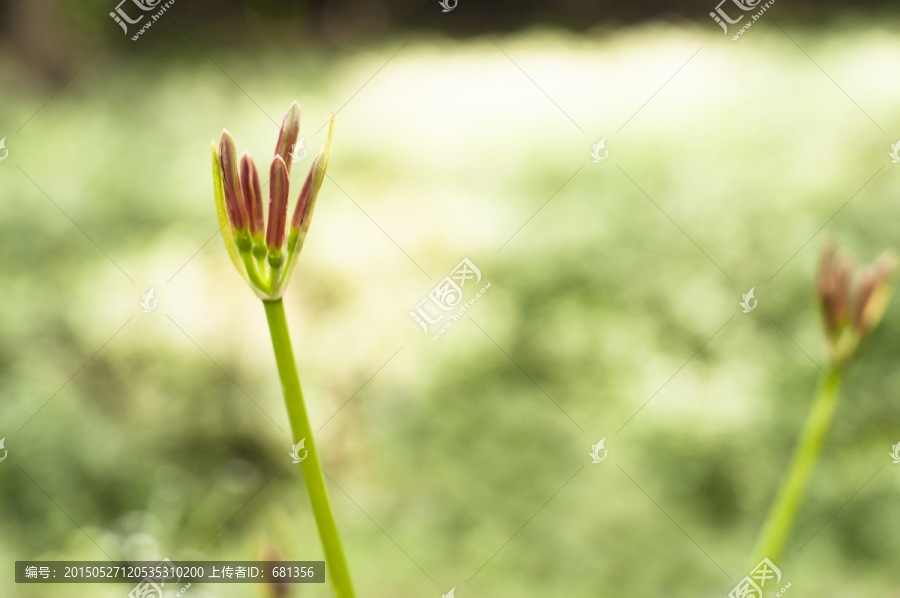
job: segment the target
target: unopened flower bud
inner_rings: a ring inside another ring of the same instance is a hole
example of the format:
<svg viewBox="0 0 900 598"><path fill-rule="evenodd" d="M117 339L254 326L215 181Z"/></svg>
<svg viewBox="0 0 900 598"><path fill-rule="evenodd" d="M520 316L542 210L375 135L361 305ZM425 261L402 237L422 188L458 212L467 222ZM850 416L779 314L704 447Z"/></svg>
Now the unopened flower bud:
<svg viewBox="0 0 900 598"><path fill-rule="evenodd" d="M326 140L319 154L314 160L298 198L294 213L292 217L291 226L292 231L299 231L302 236L309 228L312 214L319 191L323 183L329 162L333 132L334 118L332 113Z"/></svg>
<svg viewBox="0 0 900 598"><path fill-rule="evenodd" d="M282 582L274 582L265 584L266 594L269 598L287 598L290 594L291 588L291 584ZM281 561L282 559L280 555L273 547L269 547L265 556L265 560L270 562Z"/></svg>
<svg viewBox="0 0 900 598"><path fill-rule="evenodd" d="M300 126L300 106L295 100L289 108L284 117L283 122L276 145L275 152L275 156L280 156L284 159L288 174L290 174L292 159L290 158L292 149L298 139Z"/></svg>
<svg viewBox="0 0 900 598"><path fill-rule="evenodd" d="M289 179L286 165L281 156L276 156L271 165L269 182L270 192L268 223L266 234L266 244L270 251L281 252L284 240L289 189Z"/></svg>
<svg viewBox="0 0 900 598"><path fill-rule="evenodd" d="M855 265L853 259L839 253L833 241L827 241L823 247L821 263L816 285L817 297L820 305L827 334L829 352L832 363L837 366L843 365L855 354L864 338L880 321L890 299L892 275L897 265L896 257L889 253L884 253L872 267L858 269L854 275Z"/></svg>
<svg viewBox="0 0 900 598"><path fill-rule="evenodd" d="M276 155L270 167L268 220L264 228L264 211L258 171L249 152L244 152L239 163L236 157L235 143L228 131L224 129L219 144L211 141L211 154L213 170L213 187L217 218L227 253L235 267L259 298L266 300L278 299L283 295L289 282L307 231L315 201L324 178L330 155L334 118L332 114L327 138L322 150L315 160L301 192L289 235L285 243L291 157L289 152L299 136L300 107L295 101L286 113L276 146Z"/></svg>
<svg viewBox="0 0 900 598"><path fill-rule="evenodd" d="M891 295L891 280L898 263L895 256L887 252L881 255L874 265L859 272L854 289L853 310L853 321L857 332L862 335L866 334L879 323L885 311Z"/></svg>
<svg viewBox="0 0 900 598"><path fill-rule="evenodd" d="M255 239L262 236L264 232L263 201L257 168L249 152L245 151L240 161L241 184L245 205L245 209L249 219L249 229L251 236Z"/></svg>
<svg viewBox="0 0 900 598"><path fill-rule="evenodd" d="M223 129L218 152L219 160L223 175L224 183L225 200L229 218L234 229L242 231L247 229L248 219L245 210L245 206L242 194L234 141L229 132Z"/></svg>
<svg viewBox="0 0 900 598"><path fill-rule="evenodd" d="M817 295L822 312L826 329L830 338L835 339L846 322L849 312L849 294L853 263L852 259L837 253L836 244L832 241L827 241L823 247L817 281Z"/></svg>
<svg viewBox="0 0 900 598"><path fill-rule="evenodd" d="M319 160L318 155L314 160L312 166L304 183L298 198L292 218L291 225L292 230L299 230L302 223L309 220L309 209L311 205L310 198L312 190L312 181L316 166Z"/></svg>

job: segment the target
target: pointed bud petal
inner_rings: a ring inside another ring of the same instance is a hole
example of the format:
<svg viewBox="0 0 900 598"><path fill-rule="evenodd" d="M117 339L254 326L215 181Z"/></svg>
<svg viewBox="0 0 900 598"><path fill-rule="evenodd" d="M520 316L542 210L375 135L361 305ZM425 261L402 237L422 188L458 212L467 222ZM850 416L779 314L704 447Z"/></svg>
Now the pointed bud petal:
<svg viewBox="0 0 900 598"><path fill-rule="evenodd" d="M849 303L851 277L854 266L852 259L837 253L837 248L833 241L827 241L823 247L819 271L816 285L817 297L821 308L824 321L830 340L835 341L839 335L849 316Z"/></svg>
<svg viewBox="0 0 900 598"><path fill-rule="evenodd" d="M308 215L307 210L310 205L310 198L312 190L312 183L317 165L321 156L317 156L314 160L307 177L304 183L298 198L294 213L292 217L291 226L291 230L299 230L304 219L304 215L308 221Z"/></svg>
<svg viewBox="0 0 900 598"><path fill-rule="evenodd" d="M270 170L270 197L266 243L270 250L280 251L284 242L289 186L289 179L286 165L280 156L276 156L272 163Z"/></svg>
<svg viewBox="0 0 900 598"><path fill-rule="evenodd" d="M241 184L245 207L249 220L249 228L251 236L256 237L264 233L263 201L257 168L249 152L245 151L240 161Z"/></svg>
<svg viewBox="0 0 900 598"><path fill-rule="evenodd" d="M306 180L299 196L291 224L292 230L296 229L304 233L308 230L318 193L323 183L329 162L333 135L334 116L332 112L327 138L319 154L313 162Z"/></svg>
<svg viewBox="0 0 900 598"><path fill-rule="evenodd" d="M858 276L858 281L854 290L853 313L853 322L857 332L862 335L869 332L878 324L882 317L889 301L891 292L891 280L897 265L897 260L895 256L885 251L874 265L861 271Z"/></svg>
<svg viewBox="0 0 900 598"><path fill-rule="evenodd" d="M289 108L284 117L283 122L276 145L275 152L275 156L282 156L285 161L288 174L290 174L291 162L291 152L299 136L300 124L300 107L297 101L294 101Z"/></svg>
<svg viewBox="0 0 900 598"><path fill-rule="evenodd" d="M246 270L241 260L234 233L230 225L230 218L225 198L223 175L215 141L211 141L211 151L214 194L217 218L227 252L237 270L246 281L253 286Z"/></svg>
<svg viewBox="0 0 900 598"><path fill-rule="evenodd" d="M240 182L234 140L228 131L223 129L218 155L223 174L226 205L232 225L236 230L246 230L248 222Z"/></svg>

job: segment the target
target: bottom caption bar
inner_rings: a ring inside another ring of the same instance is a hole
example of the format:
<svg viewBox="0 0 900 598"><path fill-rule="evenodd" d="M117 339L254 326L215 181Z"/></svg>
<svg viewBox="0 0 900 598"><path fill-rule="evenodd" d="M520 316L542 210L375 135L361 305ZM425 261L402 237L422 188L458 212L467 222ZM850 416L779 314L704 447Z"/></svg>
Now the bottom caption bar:
<svg viewBox="0 0 900 598"><path fill-rule="evenodd" d="M154 591L162 595L161 589L165 584L198 583L325 583L325 561L172 561L165 559L161 561L141 561L117 563L106 561L15 561L15 583L135 583L144 585L150 596L155 596Z"/></svg>

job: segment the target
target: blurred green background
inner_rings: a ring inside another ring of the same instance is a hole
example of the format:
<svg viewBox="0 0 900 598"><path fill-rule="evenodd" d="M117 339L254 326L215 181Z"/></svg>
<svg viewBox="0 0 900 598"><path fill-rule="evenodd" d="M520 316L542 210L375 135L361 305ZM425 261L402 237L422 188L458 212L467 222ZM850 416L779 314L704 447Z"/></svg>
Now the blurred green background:
<svg viewBox="0 0 900 598"><path fill-rule="evenodd" d="M826 361L812 289L819 247L828 235L867 263L885 248L900 249L900 176L888 153L900 134L900 21L876 11L811 27L763 20L733 43L699 8L697 22L625 18L575 30L537 23L473 32L465 4L444 15L436 2L414 6L425 29L389 21L378 34L304 36L303 11L281 21L230 5L227 18L180 1L135 43L105 15L115 3L39 4L43 17L5 22L0 68L0 133L10 154L0 165L0 432L10 456L0 464L0 596L19 598L127 595L128 585L15 585L15 559L321 559L322 553L299 469L290 464L288 425L262 307L234 270L216 231L208 145L225 127L265 165L284 111L295 98L304 109L300 132L311 155L293 168L294 195L323 139L329 112L337 111L332 159L306 246L285 301L299 367L334 506L357 590L361 597L455 596L725 596L750 569L749 555ZM896 300L848 373L838 417L780 568L797 596L898 597L900 468L887 455L900 438L900 305ZM436 343L408 314L463 257L477 265L492 288ZM185 594L197 598L276 595L266 585L194 585ZM327 585L295 586L290 596L331 596ZM603 437L610 457L594 465L587 453ZM752 286L759 305L746 315L737 303ZM588 152L603 137L610 157L593 164ZM152 286L159 307L143 314L138 302ZM21 17L25 2L3 13Z"/></svg>

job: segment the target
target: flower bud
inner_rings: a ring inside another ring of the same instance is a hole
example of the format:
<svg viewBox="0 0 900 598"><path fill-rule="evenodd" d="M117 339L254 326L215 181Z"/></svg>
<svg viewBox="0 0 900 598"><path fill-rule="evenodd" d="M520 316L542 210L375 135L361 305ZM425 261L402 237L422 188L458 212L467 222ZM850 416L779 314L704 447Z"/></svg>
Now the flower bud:
<svg viewBox="0 0 900 598"><path fill-rule="evenodd" d="M311 206L310 198L312 190L312 182L314 173L319 160L318 155L314 160L311 168L300 192L290 226L292 230L299 230L302 224L309 220L309 210Z"/></svg>
<svg viewBox="0 0 900 598"><path fill-rule="evenodd" d="M892 254L885 252L872 267L857 269L853 259L838 252L833 241L826 241L823 247L821 262L816 284L816 293L821 309L827 335L830 358L833 364L839 366L844 364L853 357L863 339L880 322L890 297L890 281L898 263Z"/></svg>
<svg viewBox="0 0 900 598"><path fill-rule="evenodd" d="M289 179L286 165L281 156L276 156L271 165L269 182L270 192L268 223L266 234L266 244L270 251L281 252L284 240L288 197L289 191Z"/></svg>
<svg viewBox="0 0 900 598"><path fill-rule="evenodd" d="M897 265L896 257L885 251L873 266L860 271L854 287L853 314L853 321L857 332L863 335L868 333L881 320L890 298L891 290L891 280Z"/></svg>
<svg viewBox="0 0 900 598"><path fill-rule="evenodd" d="M320 189L323 184L329 161L333 134L334 117L332 113L327 138L319 154L313 162L298 199L292 219L291 224L292 231L297 230L304 234L309 228L313 209Z"/></svg>
<svg viewBox="0 0 900 598"><path fill-rule="evenodd" d="M269 598L288 598L291 591L291 584L280 582L265 583L266 593ZM269 561L281 561L282 559L281 555L272 547L268 547L264 560Z"/></svg>
<svg viewBox="0 0 900 598"><path fill-rule="evenodd" d="M300 126L300 108L298 103L294 101L289 108L284 117L283 122L276 145L275 152L275 156L280 156L285 160L288 176L290 173L292 159L290 158L292 149L298 139Z"/></svg>
<svg viewBox="0 0 900 598"><path fill-rule="evenodd" d="M817 293L827 332L832 339L836 337L847 319L849 307L849 291L853 262L850 258L838 254L836 244L829 240L823 246L817 283Z"/></svg>
<svg viewBox="0 0 900 598"><path fill-rule="evenodd" d="M249 151L245 151L240 161L241 185L243 194L245 209L249 219L249 230L252 237L257 238L264 234L264 227L263 206L258 171Z"/></svg>
<svg viewBox="0 0 900 598"><path fill-rule="evenodd" d="M234 140L228 131L223 129L218 152L219 162L222 170L224 182L225 201L230 221L235 230L247 230L248 220L242 195Z"/></svg>
<svg viewBox="0 0 900 598"><path fill-rule="evenodd" d="M258 170L249 152L245 152L238 163L234 140L227 130L223 130L219 145L211 141L211 153L214 198L217 218L227 253L235 267L257 296L264 300L273 300L282 297L288 285L307 231L318 192L323 182L330 155L334 118L333 113L326 141L314 162L301 192L289 235L286 242L287 209L291 160L290 152L299 134L300 107L295 101L286 113L276 146L276 154L270 168L268 221L264 224L264 211Z"/></svg>

